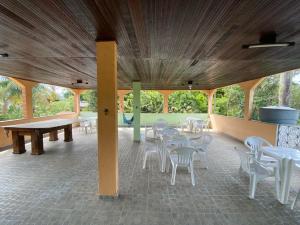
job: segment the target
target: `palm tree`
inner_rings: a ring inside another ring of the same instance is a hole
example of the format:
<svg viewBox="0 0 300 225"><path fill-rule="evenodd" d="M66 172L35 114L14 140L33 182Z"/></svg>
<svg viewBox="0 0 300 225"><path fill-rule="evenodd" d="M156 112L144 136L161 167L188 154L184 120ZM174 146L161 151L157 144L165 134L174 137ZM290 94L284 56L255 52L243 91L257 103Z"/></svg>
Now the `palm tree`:
<svg viewBox="0 0 300 225"><path fill-rule="evenodd" d="M21 103L21 99L20 97L22 93L22 91L20 87L19 87L10 80L5 77L1 76L0 77L0 102L1 114L7 114L9 106L12 105L19 104Z"/></svg>

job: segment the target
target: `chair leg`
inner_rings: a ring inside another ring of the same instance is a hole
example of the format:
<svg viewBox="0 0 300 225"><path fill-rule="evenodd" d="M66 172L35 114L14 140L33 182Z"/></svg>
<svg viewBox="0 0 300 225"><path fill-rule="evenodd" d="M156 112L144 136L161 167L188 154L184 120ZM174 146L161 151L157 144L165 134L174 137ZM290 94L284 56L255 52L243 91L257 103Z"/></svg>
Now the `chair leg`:
<svg viewBox="0 0 300 225"><path fill-rule="evenodd" d="M170 167L170 163L171 165L170 160L167 159L166 162L166 172L169 173Z"/></svg>
<svg viewBox="0 0 300 225"><path fill-rule="evenodd" d="M146 163L148 155L147 151L144 156L143 165L143 169L147 168L146 167Z"/></svg>
<svg viewBox="0 0 300 225"><path fill-rule="evenodd" d="M194 172L193 165L190 165L191 177L192 185L195 186L195 181Z"/></svg>
<svg viewBox="0 0 300 225"><path fill-rule="evenodd" d="M275 172L275 182L276 190L276 194L278 201L280 198L280 180L279 173L279 169L277 168Z"/></svg>
<svg viewBox="0 0 300 225"><path fill-rule="evenodd" d="M249 197L250 199L254 199L255 195L256 188L257 182L257 178L255 174L250 174L250 182L249 189L250 187L249 193Z"/></svg>
<svg viewBox="0 0 300 225"><path fill-rule="evenodd" d="M177 165L172 164L172 174L171 181L171 185L175 185L175 181L176 175Z"/></svg>
<svg viewBox="0 0 300 225"><path fill-rule="evenodd" d="M207 154L205 153L203 157L205 162L205 169L208 169L208 165Z"/></svg>
<svg viewBox="0 0 300 225"><path fill-rule="evenodd" d="M296 197L293 202L291 206L292 211L293 210L295 205L297 201L300 196L300 190L299 190L296 196Z"/></svg>

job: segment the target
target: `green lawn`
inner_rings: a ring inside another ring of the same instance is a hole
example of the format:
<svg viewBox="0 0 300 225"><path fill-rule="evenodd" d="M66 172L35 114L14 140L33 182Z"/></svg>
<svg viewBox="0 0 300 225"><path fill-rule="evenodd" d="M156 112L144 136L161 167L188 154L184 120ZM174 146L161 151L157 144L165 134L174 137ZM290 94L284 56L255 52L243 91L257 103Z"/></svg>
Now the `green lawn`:
<svg viewBox="0 0 300 225"><path fill-rule="evenodd" d="M187 117L194 117L198 118L207 119L207 114L205 113L141 113L141 125L143 126L147 124L151 124L160 118L165 119L169 124L176 125L180 125L181 122ZM98 113L92 112L81 112L80 115L82 117L96 117ZM123 122L122 113L118 113L118 122L119 126L124 126ZM132 114L133 113L126 113L126 118L131 118Z"/></svg>

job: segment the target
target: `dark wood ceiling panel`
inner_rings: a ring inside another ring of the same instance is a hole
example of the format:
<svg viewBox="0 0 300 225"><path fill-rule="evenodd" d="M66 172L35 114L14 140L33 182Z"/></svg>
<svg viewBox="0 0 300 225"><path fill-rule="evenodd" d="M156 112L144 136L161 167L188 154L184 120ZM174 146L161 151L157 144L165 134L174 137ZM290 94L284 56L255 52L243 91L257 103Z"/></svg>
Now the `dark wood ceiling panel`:
<svg viewBox="0 0 300 225"><path fill-rule="evenodd" d="M96 88L96 73L95 40L116 40L118 44L118 85L120 89L130 88L133 80L141 80L144 89L185 89L187 80L193 80L195 88L204 89L209 89L257 78L300 67L300 0L184 0L130 0L126 1L116 0L51 0L47 1L33 0L1 0L0 5L0 53L8 53L10 58L0 58L0 74L31 80L70 87L77 78L89 81L87 88ZM241 49L242 44L257 43L261 32L276 31L278 41L296 41L295 47L260 49Z"/></svg>

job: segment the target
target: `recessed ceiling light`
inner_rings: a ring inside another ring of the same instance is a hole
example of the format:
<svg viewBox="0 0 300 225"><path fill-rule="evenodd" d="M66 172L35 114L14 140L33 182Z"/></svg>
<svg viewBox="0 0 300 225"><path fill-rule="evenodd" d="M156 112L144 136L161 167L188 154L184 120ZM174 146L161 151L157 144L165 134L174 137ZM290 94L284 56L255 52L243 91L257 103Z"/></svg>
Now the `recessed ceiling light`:
<svg viewBox="0 0 300 225"><path fill-rule="evenodd" d="M295 44L295 42L276 42L276 36L277 36L275 32L273 30L272 32L262 33L260 38L259 43L254 44L242 45L242 49L262 48L279 47L285 47L294 46Z"/></svg>
<svg viewBox="0 0 300 225"><path fill-rule="evenodd" d="M8 57L9 56L8 53L0 53L0 57Z"/></svg>

